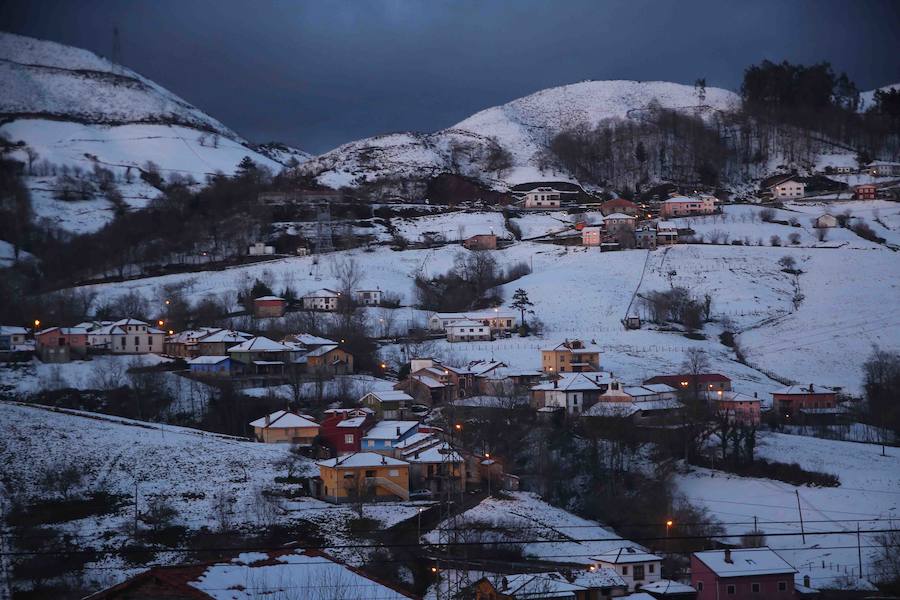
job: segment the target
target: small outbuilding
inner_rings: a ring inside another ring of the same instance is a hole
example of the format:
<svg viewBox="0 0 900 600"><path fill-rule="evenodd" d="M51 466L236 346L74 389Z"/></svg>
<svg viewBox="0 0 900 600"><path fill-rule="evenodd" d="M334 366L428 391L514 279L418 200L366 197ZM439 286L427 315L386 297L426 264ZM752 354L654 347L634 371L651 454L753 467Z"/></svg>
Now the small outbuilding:
<svg viewBox="0 0 900 600"><path fill-rule="evenodd" d="M837 226L838 222L837 218L833 215L826 213L819 216L815 219L815 228L833 228Z"/></svg>

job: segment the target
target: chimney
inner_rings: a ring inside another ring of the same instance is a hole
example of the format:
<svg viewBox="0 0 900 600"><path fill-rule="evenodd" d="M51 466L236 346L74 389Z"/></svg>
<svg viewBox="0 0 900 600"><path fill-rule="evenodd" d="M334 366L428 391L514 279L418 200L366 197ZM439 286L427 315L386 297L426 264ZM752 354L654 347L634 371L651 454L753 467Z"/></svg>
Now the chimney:
<svg viewBox="0 0 900 600"><path fill-rule="evenodd" d="M396 436L399 437L401 435L401 431L399 426L397 427L396 428Z"/></svg>
<svg viewBox="0 0 900 600"><path fill-rule="evenodd" d="M508 579L504 576L501 581L501 591L505 591L507 590L509 586Z"/></svg>
<svg viewBox="0 0 900 600"><path fill-rule="evenodd" d="M753 396L754 398L758 398L758 392L754 392Z"/></svg>
<svg viewBox="0 0 900 600"><path fill-rule="evenodd" d="M381 464L386 464L386 458L383 454L382 456L381 460Z"/></svg>
<svg viewBox="0 0 900 600"><path fill-rule="evenodd" d="M553 386L554 388L558 388L558 379L554 379L553 382Z"/></svg>
<svg viewBox="0 0 900 600"><path fill-rule="evenodd" d="M809 386L809 393L813 393L814 392L814 388L813 383L810 383Z"/></svg>
<svg viewBox="0 0 900 600"><path fill-rule="evenodd" d="M271 420L271 416L270 414L266 414L265 417L265 425L268 426L270 425Z"/></svg>
<svg viewBox="0 0 900 600"><path fill-rule="evenodd" d="M724 561L729 564L733 564L733 561L731 555L731 551L730 547L725 549L724 557Z"/></svg>

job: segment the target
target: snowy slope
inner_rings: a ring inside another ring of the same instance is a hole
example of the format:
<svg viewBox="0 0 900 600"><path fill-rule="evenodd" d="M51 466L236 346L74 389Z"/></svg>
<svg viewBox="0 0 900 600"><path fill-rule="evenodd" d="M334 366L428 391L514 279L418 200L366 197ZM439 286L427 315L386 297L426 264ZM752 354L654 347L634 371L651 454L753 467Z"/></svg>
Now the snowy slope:
<svg viewBox="0 0 900 600"><path fill-rule="evenodd" d="M44 177L28 177L38 218L45 217L58 227L77 233L95 231L113 218L112 207L102 196L79 202L60 202L53 197L55 175L64 168L91 172L96 165L112 170L125 203L131 208L141 208L158 193L138 179L138 169L147 167L148 161L156 164L163 178L189 175L201 183L209 173L222 172L230 174L245 155L277 172L293 157L300 163L309 156L296 149L269 143L259 153L235 132L176 95L136 73L88 51L51 42L0 32L0 134L14 142L22 142L38 155L35 162ZM11 154L14 159L29 162L25 147Z"/></svg>
<svg viewBox="0 0 900 600"><path fill-rule="evenodd" d="M871 90L865 91L860 93L860 98L859 111L864 112L875 105L874 98L875 92L880 90L883 91L888 91L892 89L900 90L900 82L891 84Z"/></svg>
<svg viewBox="0 0 900 600"><path fill-rule="evenodd" d="M663 82L607 81L588 81L544 90L499 106L484 110L447 129L430 134L402 133L378 136L349 143L316 158L304 165L304 171L318 175L319 181L332 185L347 185L393 176L420 176L455 170L478 177L486 182L501 185L543 180L571 180L566 174L549 171L543 172L538 168L537 155L557 133L580 123L595 125L605 118L640 118L641 112L656 102L662 107L706 114L716 110L729 111L739 107L739 97L732 92L717 88L708 88L704 107L699 109L696 93L692 86ZM471 154L485 151L497 142L513 155L513 167L501 173L483 173L472 168L465 156L455 164L448 150L453 143L471 144L475 149Z"/></svg>
<svg viewBox="0 0 900 600"><path fill-rule="evenodd" d="M889 527L900 506L900 453L897 448L888 447L883 457L881 446L764 432L758 448L759 455L770 460L799 463L805 469L836 474L841 480L837 488L799 487L776 481L741 477L707 469L694 469L689 473L676 476L677 488L694 503L704 506L726 525L726 533L738 536L751 530L754 518L758 519L760 529L767 533L799 533L798 492L807 534L805 544L800 536L769 537L766 542L798 569L797 582L809 574L813 587L841 587L844 574L853 580L859 577L856 528L858 523L863 533L860 538L864 578L872 576L872 563L875 554L874 535L864 531ZM831 531L846 532L838 535L818 535L814 533Z"/></svg>

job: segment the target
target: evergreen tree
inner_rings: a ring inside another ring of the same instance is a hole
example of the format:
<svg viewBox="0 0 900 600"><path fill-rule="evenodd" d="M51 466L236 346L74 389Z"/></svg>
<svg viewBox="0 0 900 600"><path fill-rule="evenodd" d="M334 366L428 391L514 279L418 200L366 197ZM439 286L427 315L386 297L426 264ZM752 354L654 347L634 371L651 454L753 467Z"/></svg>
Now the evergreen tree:
<svg viewBox="0 0 900 600"><path fill-rule="evenodd" d="M518 309L520 312L520 317L521 325L524 332L527 328L525 320L525 312L535 305L530 300L527 293L523 288L517 288L513 296L513 300L510 306L512 308Z"/></svg>

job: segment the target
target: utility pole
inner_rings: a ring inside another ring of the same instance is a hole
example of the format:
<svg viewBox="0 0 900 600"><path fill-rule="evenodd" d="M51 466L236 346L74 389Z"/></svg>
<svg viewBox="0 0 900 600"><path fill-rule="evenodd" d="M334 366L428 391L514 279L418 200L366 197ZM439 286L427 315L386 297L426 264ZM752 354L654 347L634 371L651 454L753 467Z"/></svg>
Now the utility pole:
<svg viewBox="0 0 900 600"><path fill-rule="evenodd" d="M795 493L797 500L798 510L801 529L802 542L805 544L806 543L804 526L802 513L802 509L799 496L799 491L795 489Z"/></svg>
<svg viewBox="0 0 900 600"><path fill-rule="evenodd" d="M857 522L857 533L856 531L857 543L858 558L859 576L861 580L863 577L863 571L861 555L861 550L860 527L859 522Z"/></svg>

